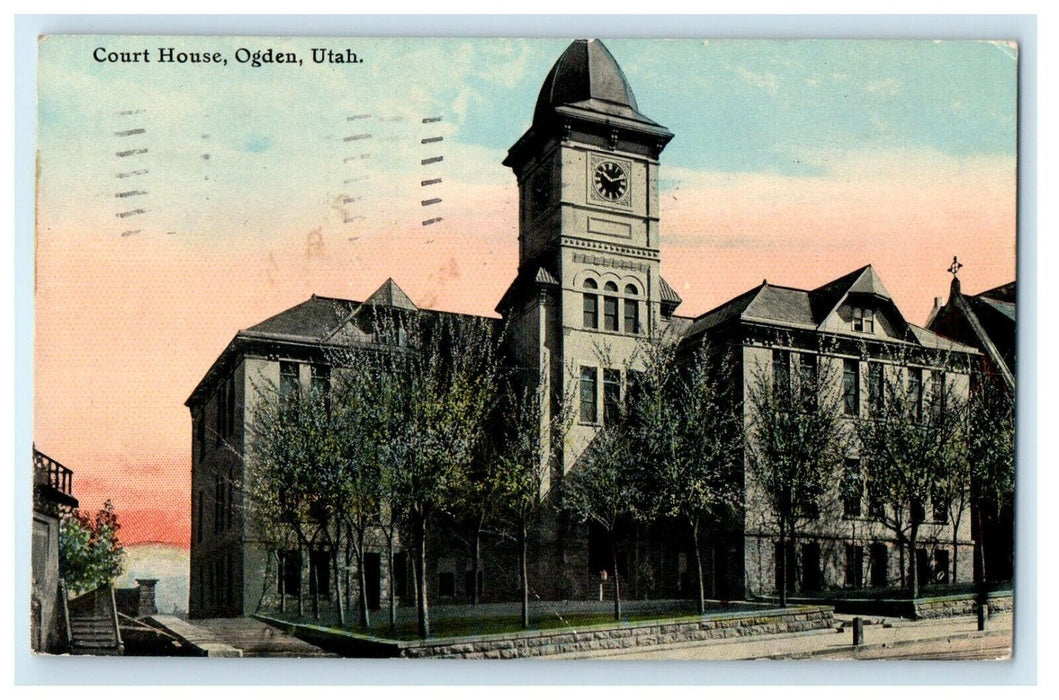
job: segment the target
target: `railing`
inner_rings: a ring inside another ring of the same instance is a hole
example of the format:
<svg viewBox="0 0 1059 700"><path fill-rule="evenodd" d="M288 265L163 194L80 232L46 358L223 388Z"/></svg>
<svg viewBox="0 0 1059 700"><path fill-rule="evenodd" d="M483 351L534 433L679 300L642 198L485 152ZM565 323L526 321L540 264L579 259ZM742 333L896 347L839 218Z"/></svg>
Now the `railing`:
<svg viewBox="0 0 1059 700"><path fill-rule="evenodd" d="M72 495L72 485L73 471L34 448L33 454L34 474L34 483L47 485L67 495Z"/></svg>

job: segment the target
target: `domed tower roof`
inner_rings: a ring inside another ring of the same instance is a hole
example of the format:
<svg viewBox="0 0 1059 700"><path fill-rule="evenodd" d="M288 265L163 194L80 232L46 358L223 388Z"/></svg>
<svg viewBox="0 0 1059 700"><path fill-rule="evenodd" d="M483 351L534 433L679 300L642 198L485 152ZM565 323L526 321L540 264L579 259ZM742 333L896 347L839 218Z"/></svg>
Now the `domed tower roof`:
<svg viewBox="0 0 1059 700"><path fill-rule="evenodd" d="M562 138L581 138L597 145L608 145L612 149L618 146L655 158L673 137L672 132L640 113L635 96L624 74L612 54L599 40L580 39L573 42L556 61L544 81L537 100L531 127L510 149L503 164L516 169L526 162L548 139L562 133Z"/></svg>
<svg viewBox="0 0 1059 700"><path fill-rule="evenodd" d="M534 113L534 123L540 123L552 114L556 107L572 105L607 114L653 123L639 112L634 94L624 74L613 56L601 41L580 39L574 41L558 59L545 79L538 97Z"/></svg>

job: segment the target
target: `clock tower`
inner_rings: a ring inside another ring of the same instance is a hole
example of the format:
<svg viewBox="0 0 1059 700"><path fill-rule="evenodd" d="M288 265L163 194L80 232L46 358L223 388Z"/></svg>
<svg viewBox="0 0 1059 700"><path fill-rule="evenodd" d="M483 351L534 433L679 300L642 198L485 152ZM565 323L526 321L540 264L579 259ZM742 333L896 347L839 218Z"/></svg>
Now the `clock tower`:
<svg viewBox="0 0 1059 700"><path fill-rule="evenodd" d="M598 428L606 424L624 390L641 342L664 335L680 298L660 276L658 182L659 156L674 134L641 113L627 79L609 50L598 40L576 40L563 52L542 83L530 129L511 147L504 162L516 175L519 191L519 273L496 309L507 321L516 357L547 386L553 412L564 404L574 412L574 428L563 446L563 472L568 471Z"/></svg>

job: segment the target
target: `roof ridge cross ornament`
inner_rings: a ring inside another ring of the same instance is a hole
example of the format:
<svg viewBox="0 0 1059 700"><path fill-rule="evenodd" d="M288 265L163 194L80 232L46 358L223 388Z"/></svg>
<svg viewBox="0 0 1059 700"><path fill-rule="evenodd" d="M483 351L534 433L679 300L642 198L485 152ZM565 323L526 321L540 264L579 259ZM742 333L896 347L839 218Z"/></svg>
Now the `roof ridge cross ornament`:
<svg viewBox="0 0 1059 700"><path fill-rule="evenodd" d="M952 264L946 269L952 274L955 279L959 271L964 265L958 261L957 256L954 256Z"/></svg>

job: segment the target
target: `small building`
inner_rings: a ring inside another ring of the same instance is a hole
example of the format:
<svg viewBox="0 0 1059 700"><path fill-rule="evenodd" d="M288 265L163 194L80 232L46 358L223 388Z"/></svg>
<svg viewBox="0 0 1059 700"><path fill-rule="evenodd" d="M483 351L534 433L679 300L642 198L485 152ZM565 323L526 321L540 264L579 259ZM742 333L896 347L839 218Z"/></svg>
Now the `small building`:
<svg viewBox="0 0 1059 700"><path fill-rule="evenodd" d="M59 527L62 516L78 506L78 500L72 496L73 471L38 450L33 446L33 486L32 567L31 618L31 647L34 652L61 653L69 650L69 629L65 614L66 593L61 582L59 567Z"/></svg>

